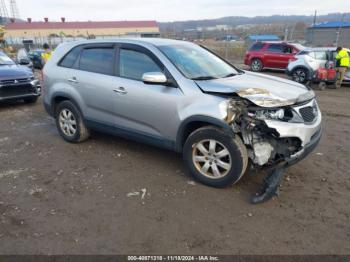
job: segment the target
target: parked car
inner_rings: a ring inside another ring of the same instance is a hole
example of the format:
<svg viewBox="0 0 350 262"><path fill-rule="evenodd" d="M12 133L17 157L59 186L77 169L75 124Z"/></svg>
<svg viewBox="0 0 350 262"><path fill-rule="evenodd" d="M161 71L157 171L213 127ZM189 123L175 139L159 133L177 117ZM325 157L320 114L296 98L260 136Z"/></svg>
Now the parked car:
<svg viewBox="0 0 350 262"><path fill-rule="evenodd" d="M244 61L245 64L250 66L251 71L258 72L262 71L264 68L275 69L286 69L290 60L294 58L296 54L305 48L302 45L298 44L282 42L275 42L258 42L252 45L250 49L246 53Z"/></svg>
<svg viewBox="0 0 350 262"><path fill-rule="evenodd" d="M4 53L0 51L0 101L11 100L23 100L28 103L32 103L36 102L38 98L41 94L41 88L40 83L35 77L31 69L26 66L21 65L17 64Z"/></svg>
<svg viewBox="0 0 350 262"><path fill-rule="evenodd" d="M322 48L309 48L302 51L297 54L293 60L292 58L286 70L286 74L292 77L293 80L300 83L305 83L314 79L316 75L317 70L323 67L327 67L327 63L331 63L335 64L336 51L336 47L326 47ZM344 82L350 82L350 67L345 77ZM348 51L350 55L350 50L348 50Z"/></svg>
<svg viewBox="0 0 350 262"><path fill-rule="evenodd" d="M269 168L274 169L291 165L302 159L314 149L321 137L321 114L313 91L303 85L287 80L240 70L204 48L190 42L162 39L147 39L133 40L122 39L118 40L100 40L64 43L59 46L44 68L44 80L45 86L44 103L46 111L55 119L58 131L64 140L75 143L86 140L89 136L91 128L170 149L183 154L186 164L196 179L209 186L222 187L236 182L244 175L249 161L255 168Z"/></svg>
<svg viewBox="0 0 350 262"><path fill-rule="evenodd" d="M22 48L18 50L16 59L15 60L16 63L27 67L32 71L34 71L34 69L33 64L28 56L28 54L25 48Z"/></svg>
<svg viewBox="0 0 350 262"><path fill-rule="evenodd" d="M33 49L35 50L31 50L28 52L28 56L32 62L35 69L42 69L44 65L41 54L45 52L44 51L43 49Z"/></svg>

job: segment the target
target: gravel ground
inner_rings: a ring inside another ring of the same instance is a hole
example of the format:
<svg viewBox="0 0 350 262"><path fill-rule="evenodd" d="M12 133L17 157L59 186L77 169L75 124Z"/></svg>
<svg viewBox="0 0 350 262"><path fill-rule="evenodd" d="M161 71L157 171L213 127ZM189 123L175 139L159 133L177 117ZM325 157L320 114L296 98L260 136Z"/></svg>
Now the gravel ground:
<svg viewBox="0 0 350 262"><path fill-rule="evenodd" d="M255 206L248 203L249 198L257 189L264 174L246 175L237 185L224 189L213 189L194 182L184 166L180 155L153 147L98 133L94 133L89 141L78 145L66 143L59 137L53 121L44 111L41 101L34 105L14 103L0 105L1 122L0 129L0 254L206 254L350 254L350 208L349 204L350 194L350 87L338 90L316 91L324 117L324 135L318 148L305 160L289 169L282 186L280 196L264 204Z"/></svg>

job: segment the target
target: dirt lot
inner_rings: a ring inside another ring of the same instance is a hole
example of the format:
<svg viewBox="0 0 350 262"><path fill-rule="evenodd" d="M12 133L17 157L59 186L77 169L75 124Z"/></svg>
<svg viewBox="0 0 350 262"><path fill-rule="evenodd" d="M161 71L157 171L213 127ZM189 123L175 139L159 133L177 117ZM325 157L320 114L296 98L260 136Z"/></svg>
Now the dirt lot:
<svg viewBox="0 0 350 262"><path fill-rule="evenodd" d="M316 93L324 116L324 134L321 144L309 158L288 170L280 196L267 203L255 206L248 203L249 196L257 190L263 174L245 177L238 185L225 189L213 189L194 182L188 174L179 155L153 147L102 134L94 133L89 141L78 145L68 144L59 137L52 119L47 116L40 101L37 105L7 104L0 106L1 121L0 130L0 254L204 254L350 254L350 201L350 87L339 90L330 90Z"/></svg>

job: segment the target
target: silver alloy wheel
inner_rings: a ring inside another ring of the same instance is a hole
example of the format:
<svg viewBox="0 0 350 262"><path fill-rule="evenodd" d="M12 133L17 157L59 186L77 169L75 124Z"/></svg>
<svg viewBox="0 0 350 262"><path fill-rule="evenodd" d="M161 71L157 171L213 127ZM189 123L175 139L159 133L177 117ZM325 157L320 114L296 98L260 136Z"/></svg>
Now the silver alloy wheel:
<svg viewBox="0 0 350 262"><path fill-rule="evenodd" d="M299 83L301 83L305 82L306 78L306 74L305 70L301 69L296 69L293 75L294 82L295 81Z"/></svg>
<svg viewBox="0 0 350 262"><path fill-rule="evenodd" d="M217 141L213 139L206 139L208 140L203 140L193 145L192 160L194 165L199 172L203 175L212 179L216 179L221 178L227 175L231 168L232 164L231 156L228 150L224 145Z"/></svg>
<svg viewBox="0 0 350 262"><path fill-rule="evenodd" d="M62 110L59 115L59 124L62 131L65 135L71 137L75 135L77 131L77 123L75 118L72 112L66 108Z"/></svg>
<svg viewBox="0 0 350 262"><path fill-rule="evenodd" d="M262 66L260 61L256 59L252 61L251 66L252 70L255 71L260 71Z"/></svg>

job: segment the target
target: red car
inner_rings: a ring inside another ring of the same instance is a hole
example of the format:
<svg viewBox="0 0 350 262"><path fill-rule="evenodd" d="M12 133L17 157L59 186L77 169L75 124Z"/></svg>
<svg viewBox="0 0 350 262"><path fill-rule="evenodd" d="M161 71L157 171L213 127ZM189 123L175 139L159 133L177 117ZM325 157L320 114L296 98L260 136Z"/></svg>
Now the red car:
<svg viewBox="0 0 350 262"><path fill-rule="evenodd" d="M295 60L295 55L305 48L302 45L283 42L257 42L251 46L251 47L246 53L244 61L245 64L250 66L250 69L255 72L258 72L265 68L278 69L286 69L290 60Z"/></svg>

